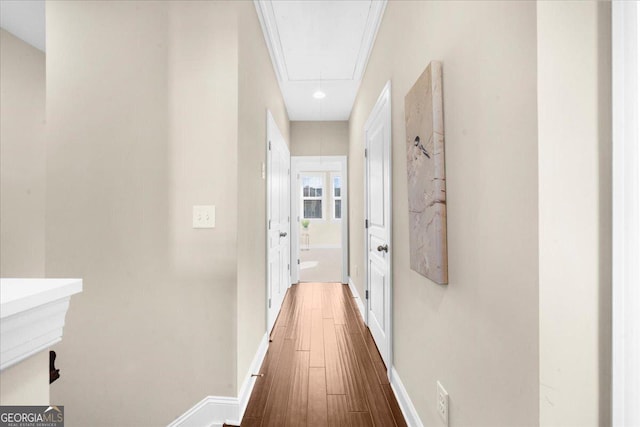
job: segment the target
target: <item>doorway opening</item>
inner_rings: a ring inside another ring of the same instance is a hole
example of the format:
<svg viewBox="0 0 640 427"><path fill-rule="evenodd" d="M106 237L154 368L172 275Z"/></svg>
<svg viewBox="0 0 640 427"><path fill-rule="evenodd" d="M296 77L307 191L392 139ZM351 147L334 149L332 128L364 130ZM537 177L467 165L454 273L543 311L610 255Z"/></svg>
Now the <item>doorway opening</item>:
<svg viewBox="0 0 640 427"><path fill-rule="evenodd" d="M291 160L292 168L291 191L292 200L291 207L291 217L293 218L291 242L293 266L292 273L292 283L306 282L329 283L347 283L348 226L347 169L347 156L292 156Z"/></svg>

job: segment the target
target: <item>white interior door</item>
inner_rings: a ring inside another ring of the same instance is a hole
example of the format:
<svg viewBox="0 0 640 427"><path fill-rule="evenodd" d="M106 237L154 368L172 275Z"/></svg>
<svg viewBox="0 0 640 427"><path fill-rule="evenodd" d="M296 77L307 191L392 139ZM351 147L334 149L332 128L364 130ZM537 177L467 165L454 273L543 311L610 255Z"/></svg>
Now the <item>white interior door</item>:
<svg viewBox="0 0 640 427"><path fill-rule="evenodd" d="M268 191L267 214L267 240L268 250L267 273L267 323L268 331L271 331L281 307L286 291L290 284L290 190L290 154L283 137L270 113L267 113L267 137L268 141L267 154L267 185Z"/></svg>
<svg viewBox="0 0 640 427"><path fill-rule="evenodd" d="M390 83L387 83L370 116L365 125L365 150L366 234L366 267L368 296L367 301L367 323L389 372L391 365L391 249L391 128Z"/></svg>

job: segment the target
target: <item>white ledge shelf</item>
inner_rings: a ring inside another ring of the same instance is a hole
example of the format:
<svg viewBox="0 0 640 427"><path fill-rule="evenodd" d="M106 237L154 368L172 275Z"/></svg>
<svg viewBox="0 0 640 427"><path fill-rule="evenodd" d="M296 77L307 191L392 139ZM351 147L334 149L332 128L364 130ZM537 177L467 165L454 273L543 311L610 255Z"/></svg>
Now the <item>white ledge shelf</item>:
<svg viewBox="0 0 640 427"><path fill-rule="evenodd" d="M66 314L70 302L71 296L82 291L82 279L0 279L0 371L18 363L27 358L61 341Z"/></svg>

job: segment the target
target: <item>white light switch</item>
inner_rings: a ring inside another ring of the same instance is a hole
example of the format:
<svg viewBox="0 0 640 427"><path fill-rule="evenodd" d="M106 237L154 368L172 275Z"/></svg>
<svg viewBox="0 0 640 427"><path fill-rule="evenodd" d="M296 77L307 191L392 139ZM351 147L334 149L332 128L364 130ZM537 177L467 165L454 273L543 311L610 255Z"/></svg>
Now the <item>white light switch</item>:
<svg viewBox="0 0 640 427"><path fill-rule="evenodd" d="M193 205L193 228L215 228L215 205Z"/></svg>

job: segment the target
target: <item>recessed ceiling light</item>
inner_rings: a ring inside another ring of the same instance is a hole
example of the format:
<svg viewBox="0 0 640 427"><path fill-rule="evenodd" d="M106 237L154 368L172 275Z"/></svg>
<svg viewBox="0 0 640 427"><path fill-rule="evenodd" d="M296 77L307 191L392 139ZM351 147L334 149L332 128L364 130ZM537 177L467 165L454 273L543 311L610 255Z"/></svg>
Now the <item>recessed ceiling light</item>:
<svg viewBox="0 0 640 427"><path fill-rule="evenodd" d="M317 90L313 95L314 98L317 99L322 99L326 97L326 93L320 90Z"/></svg>

